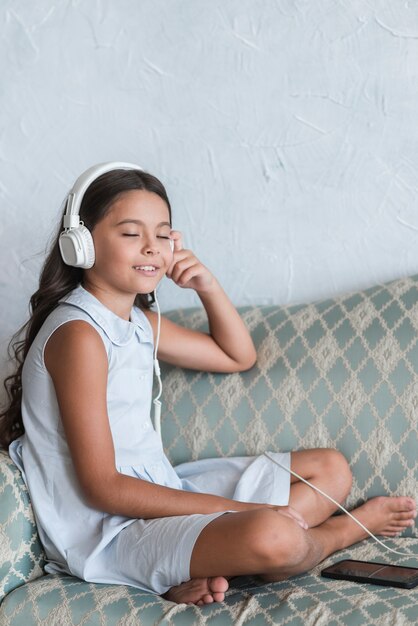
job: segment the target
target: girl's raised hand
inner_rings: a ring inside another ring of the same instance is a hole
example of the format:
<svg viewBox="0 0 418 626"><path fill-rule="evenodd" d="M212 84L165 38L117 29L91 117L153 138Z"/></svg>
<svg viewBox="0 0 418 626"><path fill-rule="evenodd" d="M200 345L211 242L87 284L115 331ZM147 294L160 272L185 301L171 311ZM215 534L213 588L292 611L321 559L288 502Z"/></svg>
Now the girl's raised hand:
<svg viewBox="0 0 418 626"><path fill-rule="evenodd" d="M214 277L211 273L197 258L190 249L183 249L182 236L180 231L171 230L170 237L174 242L173 260L166 273L167 277L171 278L177 285L183 288L190 288L202 293L208 291L214 285L215 281Z"/></svg>

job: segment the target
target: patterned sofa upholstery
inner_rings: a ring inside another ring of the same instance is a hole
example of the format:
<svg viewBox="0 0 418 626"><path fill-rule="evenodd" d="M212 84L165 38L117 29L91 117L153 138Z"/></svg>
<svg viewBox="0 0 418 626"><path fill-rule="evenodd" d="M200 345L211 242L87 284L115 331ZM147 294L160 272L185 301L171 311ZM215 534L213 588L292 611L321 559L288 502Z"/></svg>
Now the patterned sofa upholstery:
<svg viewBox="0 0 418 626"><path fill-rule="evenodd" d="M258 364L249 371L230 375L200 373L164 366L163 435L167 452L173 464L204 457L256 454L266 450L286 450L333 446L344 453L354 473L354 485L347 502L350 508L377 494L408 494L418 499L418 275L307 305L244 307L239 310L252 334L258 350ZM200 607L175 604L129 587L85 583L74 577L43 575L44 554L38 538L28 495L20 475L5 452L0 455L0 621L0 626L64 625L147 626L153 624L185 626L195 624L208 626L285 624L295 626L413 625L418 623L418 590L405 590L321 579L320 569L344 557L418 565L418 561L391 554L370 539L334 555L309 572L280 583L264 584L252 576L233 579L224 603ZM189 309L168 313L172 320L201 329L207 328L203 310ZM409 528L401 538L386 540L389 546L418 554L417 530Z"/></svg>

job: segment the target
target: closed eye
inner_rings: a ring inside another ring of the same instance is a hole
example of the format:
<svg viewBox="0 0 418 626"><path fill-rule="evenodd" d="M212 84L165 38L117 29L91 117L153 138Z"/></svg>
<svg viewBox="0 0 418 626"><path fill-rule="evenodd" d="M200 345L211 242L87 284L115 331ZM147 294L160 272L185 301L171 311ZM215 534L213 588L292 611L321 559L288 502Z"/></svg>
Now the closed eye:
<svg viewBox="0 0 418 626"><path fill-rule="evenodd" d="M131 237L138 237L141 235L136 234L126 233L121 234L124 236ZM161 238L167 240L168 240L171 238L167 236L162 236L160 235L156 237L159 238Z"/></svg>

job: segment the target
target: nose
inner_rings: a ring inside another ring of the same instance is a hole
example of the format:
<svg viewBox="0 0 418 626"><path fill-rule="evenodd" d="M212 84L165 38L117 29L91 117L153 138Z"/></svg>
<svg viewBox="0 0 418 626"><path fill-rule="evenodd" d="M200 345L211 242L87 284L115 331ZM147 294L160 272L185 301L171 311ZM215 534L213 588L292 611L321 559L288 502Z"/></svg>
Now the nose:
<svg viewBox="0 0 418 626"><path fill-rule="evenodd" d="M157 242L152 240L149 238L144 242L143 251L145 255L152 256L156 254L159 254L160 252L158 248Z"/></svg>
<svg viewBox="0 0 418 626"><path fill-rule="evenodd" d="M155 254L159 254L159 251L156 249L152 247L146 247L145 252L146 255L150 256L154 256Z"/></svg>

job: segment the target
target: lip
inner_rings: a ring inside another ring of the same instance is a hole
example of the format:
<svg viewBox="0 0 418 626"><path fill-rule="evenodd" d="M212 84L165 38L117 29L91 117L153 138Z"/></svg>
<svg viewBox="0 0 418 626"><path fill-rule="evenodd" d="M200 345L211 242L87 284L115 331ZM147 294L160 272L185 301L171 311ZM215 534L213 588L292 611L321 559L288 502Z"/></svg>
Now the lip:
<svg viewBox="0 0 418 626"><path fill-rule="evenodd" d="M133 269L137 272L142 274L142 275L151 277L157 275L160 268L159 266L156 266L152 264L155 269L153 270L147 270L139 269L140 266L133 266Z"/></svg>

